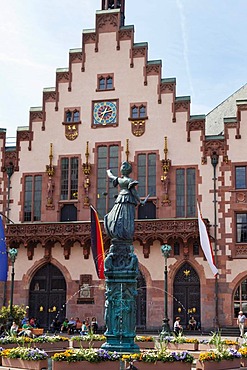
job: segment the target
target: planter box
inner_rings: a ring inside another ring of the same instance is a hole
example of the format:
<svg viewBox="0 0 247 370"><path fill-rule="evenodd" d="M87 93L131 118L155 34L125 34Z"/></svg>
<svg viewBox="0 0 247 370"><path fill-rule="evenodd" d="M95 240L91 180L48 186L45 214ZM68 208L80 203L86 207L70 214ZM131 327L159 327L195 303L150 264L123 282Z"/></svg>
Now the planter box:
<svg viewBox="0 0 247 370"><path fill-rule="evenodd" d="M71 362L71 363L64 361L52 361L52 370L119 370L120 365L120 361L108 361L97 363L92 363L85 361Z"/></svg>
<svg viewBox="0 0 247 370"><path fill-rule="evenodd" d="M202 361L197 361L196 364L196 370L218 370L235 369L239 369L241 364L241 359L236 359L232 360L223 360L219 362L210 361L200 362Z"/></svg>
<svg viewBox="0 0 247 370"><path fill-rule="evenodd" d="M19 346L19 344L15 343L9 343L5 344L0 344L0 346L4 348L4 349L8 349L15 348Z"/></svg>
<svg viewBox="0 0 247 370"><path fill-rule="evenodd" d="M241 358L240 363L241 361L241 366L243 367L247 367L247 358Z"/></svg>
<svg viewBox="0 0 247 370"><path fill-rule="evenodd" d="M198 345L198 349L199 351L203 351L207 352L215 348L215 346L210 344L203 343L199 343Z"/></svg>
<svg viewBox="0 0 247 370"><path fill-rule="evenodd" d="M89 348L91 346L93 348L99 348L106 342L102 341L93 341L92 340L91 345L89 341L79 340L80 341L76 340L73 340L72 343L72 347L75 348Z"/></svg>
<svg viewBox="0 0 247 370"><path fill-rule="evenodd" d="M168 343L167 348L167 349L175 351L187 351L185 350L192 351L197 351L198 349L198 343Z"/></svg>
<svg viewBox="0 0 247 370"><path fill-rule="evenodd" d="M198 346L198 350L203 351L209 351L216 348L215 347L213 344L207 344L199 343ZM234 344L232 345L223 345L229 348L232 348L237 350L239 349L239 345Z"/></svg>
<svg viewBox="0 0 247 370"><path fill-rule="evenodd" d="M2 358L2 366L5 367L22 369L35 370L48 369L48 359L36 361L30 361L19 359L11 359L3 357Z"/></svg>
<svg viewBox="0 0 247 370"><path fill-rule="evenodd" d="M141 349L154 349L155 347L155 342L143 342L137 341L139 342L135 342L139 347Z"/></svg>
<svg viewBox="0 0 247 370"><path fill-rule="evenodd" d="M60 342L49 343L45 342L35 343L31 343L31 345L32 347L41 349L46 351L50 350L61 349L65 349L69 347L69 341L58 341ZM30 346L30 344L27 345Z"/></svg>
<svg viewBox="0 0 247 370"><path fill-rule="evenodd" d="M191 370L192 364L183 362L176 361L174 362L163 362L159 361L155 363L136 362L135 361L134 366L136 366L138 370Z"/></svg>

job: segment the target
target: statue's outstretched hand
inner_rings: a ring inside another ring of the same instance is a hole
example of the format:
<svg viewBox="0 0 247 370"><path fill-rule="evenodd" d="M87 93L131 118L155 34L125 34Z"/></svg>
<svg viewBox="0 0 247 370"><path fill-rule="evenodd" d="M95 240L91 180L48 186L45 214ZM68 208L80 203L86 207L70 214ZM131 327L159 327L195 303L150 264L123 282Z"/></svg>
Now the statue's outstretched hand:
<svg viewBox="0 0 247 370"><path fill-rule="evenodd" d="M106 171L109 178L114 179L116 178L112 173L110 169L109 169Z"/></svg>

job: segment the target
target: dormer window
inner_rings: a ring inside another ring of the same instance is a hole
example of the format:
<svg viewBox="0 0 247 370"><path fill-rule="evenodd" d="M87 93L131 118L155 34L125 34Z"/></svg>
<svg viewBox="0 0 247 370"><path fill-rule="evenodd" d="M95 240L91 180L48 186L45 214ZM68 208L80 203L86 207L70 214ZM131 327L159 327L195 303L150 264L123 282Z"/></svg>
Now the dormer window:
<svg viewBox="0 0 247 370"><path fill-rule="evenodd" d="M65 121L66 123L79 122L80 120L80 113L79 111L75 109L76 110L66 110L65 115Z"/></svg>
<svg viewBox="0 0 247 370"><path fill-rule="evenodd" d="M131 106L130 118L132 119L146 119L147 117L147 113L146 104L142 103L136 103L132 105Z"/></svg>
<svg viewBox="0 0 247 370"><path fill-rule="evenodd" d="M98 75L98 84L96 92L97 91L114 90L113 81L113 74L110 74L106 75Z"/></svg>

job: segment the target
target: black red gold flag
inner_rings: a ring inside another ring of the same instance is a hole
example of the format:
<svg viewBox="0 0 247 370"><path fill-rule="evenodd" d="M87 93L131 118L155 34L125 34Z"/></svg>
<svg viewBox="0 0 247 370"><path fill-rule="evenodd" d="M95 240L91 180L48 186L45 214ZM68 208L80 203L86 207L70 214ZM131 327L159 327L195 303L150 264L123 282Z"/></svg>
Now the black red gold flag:
<svg viewBox="0 0 247 370"><path fill-rule="evenodd" d="M99 279L103 279L105 278L104 273L104 258L105 258L103 242L102 233L101 229L97 212L93 206L91 204L90 208L91 212L91 245L93 256L94 261L97 273Z"/></svg>
<svg viewBox="0 0 247 370"><path fill-rule="evenodd" d="M6 245L4 229L2 218L0 215L0 281L7 281L8 269L8 258Z"/></svg>

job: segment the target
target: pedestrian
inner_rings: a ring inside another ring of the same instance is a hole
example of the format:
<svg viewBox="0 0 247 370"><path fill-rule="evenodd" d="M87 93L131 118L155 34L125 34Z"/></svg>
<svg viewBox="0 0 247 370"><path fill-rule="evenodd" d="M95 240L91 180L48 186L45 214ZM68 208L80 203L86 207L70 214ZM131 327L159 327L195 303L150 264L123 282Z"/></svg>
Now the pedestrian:
<svg viewBox="0 0 247 370"><path fill-rule="evenodd" d="M98 329L98 324L96 318L97 317L92 317L91 326L91 330L93 334L96 334Z"/></svg>
<svg viewBox="0 0 247 370"><path fill-rule="evenodd" d="M22 325L22 329L19 333L18 335L21 336L26 336L32 338L33 338L32 330L33 328L30 324L28 319L26 323Z"/></svg>
<svg viewBox="0 0 247 370"><path fill-rule="evenodd" d="M17 322L13 322L11 328L10 329L10 333L12 336L16 336L18 333L18 328L19 328L17 324L15 323Z"/></svg>
<svg viewBox="0 0 247 370"><path fill-rule="evenodd" d="M88 333L88 328L87 328L85 320L83 320L81 330L80 335L87 335Z"/></svg>
<svg viewBox="0 0 247 370"><path fill-rule="evenodd" d="M176 317L176 319L174 323L174 331L176 336L177 336L181 333L183 332L183 328L181 324L180 323L181 320L180 317Z"/></svg>
<svg viewBox="0 0 247 370"><path fill-rule="evenodd" d="M75 332L80 333L82 327L82 323L80 319L78 318L80 317L76 317L75 330Z"/></svg>
<svg viewBox="0 0 247 370"><path fill-rule="evenodd" d="M243 338L244 334L245 323L246 317L243 313L243 311L239 311L239 314L237 319L237 323L239 327L240 333L240 337Z"/></svg>
<svg viewBox="0 0 247 370"><path fill-rule="evenodd" d="M71 317L71 318L68 323L68 329L67 333L69 334L73 334L75 331L76 325L76 321L74 317Z"/></svg>
<svg viewBox="0 0 247 370"><path fill-rule="evenodd" d="M65 318L62 324L60 329L60 333L62 333L66 331L67 333L68 329L68 322L69 322L68 318Z"/></svg>
<svg viewBox="0 0 247 370"><path fill-rule="evenodd" d="M189 329L192 330L196 330L196 327L197 323L194 317L192 316L189 321Z"/></svg>

